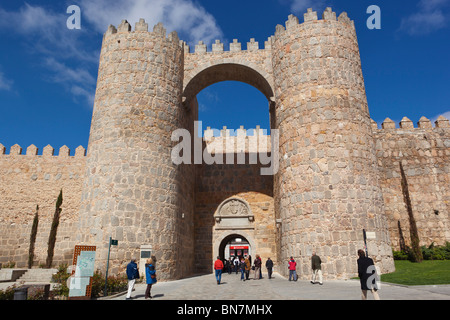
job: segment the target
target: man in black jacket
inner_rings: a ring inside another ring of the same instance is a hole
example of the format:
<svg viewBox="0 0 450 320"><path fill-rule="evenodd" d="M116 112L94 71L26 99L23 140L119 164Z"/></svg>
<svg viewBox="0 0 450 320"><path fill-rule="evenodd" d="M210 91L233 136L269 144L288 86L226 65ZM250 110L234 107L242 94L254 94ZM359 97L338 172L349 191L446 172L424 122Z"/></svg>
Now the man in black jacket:
<svg viewBox="0 0 450 320"><path fill-rule="evenodd" d="M316 283L316 277L318 276L320 285L323 285L323 281L321 267L321 260L319 256L318 257L314 251L311 258L311 264L313 273L311 283L314 284Z"/></svg>
<svg viewBox="0 0 450 320"><path fill-rule="evenodd" d="M366 257L364 251L360 249L358 252L359 257L357 261L358 265L358 275L360 279L361 288L362 292L362 299L367 301L367 290L371 291L373 295L375 300L380 300L377 290L378 290L376 281L377 277L376 271L374 263L372 259L368 257Z"/></svg>
<svg viewBox="0 0 450 320"><path fill-rule="evenodd" d="M267 260L265 265L268 271L268 276L270 280L271 278L273 266L273 262L270 258L270 256Z"/></svg>

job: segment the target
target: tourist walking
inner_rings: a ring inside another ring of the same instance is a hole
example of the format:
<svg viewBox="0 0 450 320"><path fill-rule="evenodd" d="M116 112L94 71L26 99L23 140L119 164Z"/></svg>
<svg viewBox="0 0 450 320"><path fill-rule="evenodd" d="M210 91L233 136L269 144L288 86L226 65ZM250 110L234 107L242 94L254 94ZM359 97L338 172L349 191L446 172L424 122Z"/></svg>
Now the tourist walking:
<svg viewBox="0 0 450 320"><path fill-rule="evenodd" d="M239 270L240 260L239 262L239 258L240 257L236 256L233 262L234 266L235 273L237 274Z"/></svg>
<svg viewBox="0 0 450 320"><path fill-rule="evenodd" d="M155 265L156 259L153 259L153 257L149 259L148 258L145 265L146 279L147 287L145 293L145 299L152 298L151 293L151 289L153 284L157 283L156 274L156 270Z"/></svg>
<svg viewBox="0 0 450 320"><path fill-rule="evenodd" d="M270 258L270 256L267 260L265 265L267 269L268 273L269 280L270 279L271 279L273 267L273 262Z"/></svg>
<svg viewBox="0 0 450 320"><path fill-rule="evenodd" d="M251 264L249 256L246 256L245 261L245 276L246 280L249 280L249 276L251 268Z"/></svg>
<svg viewBox="0 0 450 320"><path fill-rule="evenodd" d="M229 258L226 262L226 266L225 266L229 275L230 274L232 273L232 265L233 265L231 257L229 257Z"/></svg>
<svg viewBox="0 0 450 320"><path fill-rule="evenodd" d="M217 256L217 259L214 264L215 274L218 286L220 284L221 280L222 271L224 267L223 263L220 258L220 256Z"/></svg>
<svg viewBox="0 0 450 320"><path fill-rule="evenodd" d="M132 291L133 291L136 280L137 279L139 278L139 271L137 267L136 260L136 258L132 258L129 264L127 265L126 272L128 280L128 289L126 297L127 300L132 299L131 296Z"/></svg>
<svg viewBox="0 0 450 320"><path fill-rule="evenodd" d="M259 255L256 255L254 263L255 271L254 280L258 280L260 279L261 265L261 257L260 259Z"/></svg>
<svg viewBox="0 0 450 320"><path fill-rule="evenodd" d="M245 277L245 271L246 263L245 265L245 260L242 256L241 261L239 266L241 274L241 279L239 279L244 281L246 280Z"/></svg>
<svg viewBox="0 0 450 320"><path fill-rule="evenodd" d="M290 282L292 278L293 281L297 281L296 264L296 263L293 257L291 256L288 264L289 266L289 280Z"/></svg>
<svg viewBox="0 0 450 320"><path fill-rule="evenodd" d="M376 275L376 271L373 260L365 255L364 251L361 248L358 252L358 258L357 262L358 266L358 275L360 279L361 288L362 292L362 300L367 300L367 292L369 289L372 293L375 300L380 300L377 290L378 290L376 283Z"/></svg>
<svg viewBox="0 0 450 320"><path fill-rule="evenodd" d="M319 256L318 257L314 251L311 258L312 276L311 284L315 284L318 277L319 283L321 285L323 285L323 280L321 268L321 260Z"/></svg>

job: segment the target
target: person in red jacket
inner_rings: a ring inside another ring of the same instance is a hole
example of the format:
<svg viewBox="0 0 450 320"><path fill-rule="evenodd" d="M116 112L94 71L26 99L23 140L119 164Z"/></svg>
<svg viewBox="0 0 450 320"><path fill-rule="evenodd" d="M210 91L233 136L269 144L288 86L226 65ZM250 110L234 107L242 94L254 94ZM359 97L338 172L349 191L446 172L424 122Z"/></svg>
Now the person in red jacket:
<svg viewBox="0 0 450 320"><path fill-rule="evenodd" d="M215 274L218 286L220 284L222 271L224 267L223 262L221 260L219 255L217 258L217 259L214 264Z"/></svg>
<svg viewBox="0 0 450 320"><path fill-rule="evenodd" d="M296 267L296 263L293 257L291 255L289 263L289 280L290 282L292 277L292 280L297 281Z"/></svg>

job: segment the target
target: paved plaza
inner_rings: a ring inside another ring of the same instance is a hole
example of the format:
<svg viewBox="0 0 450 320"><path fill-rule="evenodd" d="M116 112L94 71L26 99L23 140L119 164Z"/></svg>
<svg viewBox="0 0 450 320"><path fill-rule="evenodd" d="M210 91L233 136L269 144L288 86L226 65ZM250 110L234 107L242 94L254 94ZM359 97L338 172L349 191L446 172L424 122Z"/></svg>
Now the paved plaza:
<svg viewBox="0 0 450 320"><path fill-rule="evenodd" d="M312 284L308 281L290 281L275 272L272 279L268 279L266 273L264 278L259 280L249 280L244 282L240 280L240 274L230 274L224 273L222 277L222 283L218 286L214 274L206 275L168 282L159 282L152 287L152 300L236 300L240 301L251 300L361 300L361 293L359 280L345 280L325 281L323 285ZM414 286L404 286L382 283L379 292L381 300L450 300L450 285ZM145 300L145 295L146 284L137 284L132 294L132 298L136 300ZM111 300L125 300L125 294L114 296ZM372 294L368 293L368 300L373 300Z"/></svg>

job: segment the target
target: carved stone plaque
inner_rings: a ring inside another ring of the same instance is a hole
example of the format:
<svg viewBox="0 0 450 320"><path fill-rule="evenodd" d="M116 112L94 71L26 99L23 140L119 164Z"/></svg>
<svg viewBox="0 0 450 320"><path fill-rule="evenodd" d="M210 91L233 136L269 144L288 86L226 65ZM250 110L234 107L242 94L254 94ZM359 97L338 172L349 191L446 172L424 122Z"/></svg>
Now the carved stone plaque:
<svg viewBox="0 0 450 320"><path fill-rule="evenodd" d="M254 229L253 223L254 217L247 202L241 199L235 198L231 198L224 201L219 207L215 215L216 225L216 229Z"/></svg>

